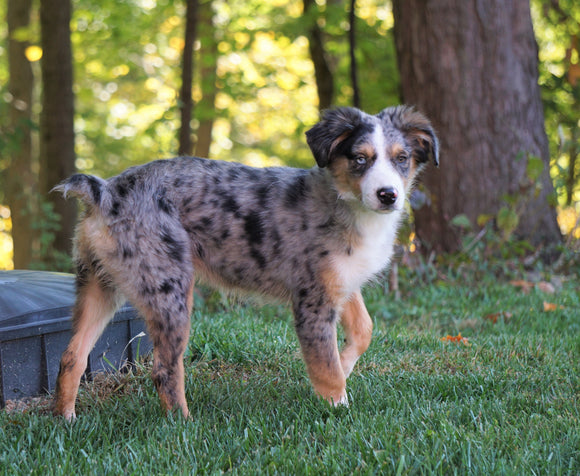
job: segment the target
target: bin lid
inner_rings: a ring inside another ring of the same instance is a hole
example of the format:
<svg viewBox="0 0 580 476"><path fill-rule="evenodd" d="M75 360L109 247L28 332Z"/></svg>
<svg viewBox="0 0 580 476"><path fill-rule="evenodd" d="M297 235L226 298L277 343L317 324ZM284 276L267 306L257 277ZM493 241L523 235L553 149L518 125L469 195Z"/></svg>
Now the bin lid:
<svg viewBox="0 0 580 476"><path fill-rule="evenodd" d="M0 271L0 329L19 325L39 322L51 315L54 316L54 311L61 309L67 313L73 305L75 300L75 279L73 274L38 271L16 270L14 271Z"/></svg>

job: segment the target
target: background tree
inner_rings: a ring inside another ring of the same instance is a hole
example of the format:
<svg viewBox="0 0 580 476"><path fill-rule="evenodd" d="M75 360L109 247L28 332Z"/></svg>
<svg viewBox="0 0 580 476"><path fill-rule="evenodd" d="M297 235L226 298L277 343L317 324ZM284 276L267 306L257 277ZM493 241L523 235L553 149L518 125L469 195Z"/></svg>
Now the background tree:
<svg viewBox="0 0 580 476"><path fill-rule="evenodd" d="M544 119L538 84L537 49L527 0L517 0L507 3L497 0L482 2L474 0L445 0L438 2L426 2L419 0L394 0L393 7L395 22L395 35L403 101L416 105L432 119L441 137L442 149L442 171L425 174L425 181L431 198L415 215L418 236L431 247L443 251L455 250L458 245L458 230L451 224L454 217L463 213L474 224L482 214L496 214L503 209L503 215L497 217L507 228L516 226L519 234L535 242L560 240L560 234L553 205L549 202L553 189L548 171L549 161L548 141L544 129ZM519 221L512 208L503 208L507 196L518 197L524 194L530 194L524 208L518 209ZM530 174L542 186L538 194L528 178ZM533 156L541 157L540 168Z"/></svg>
<svg viewBox="0 0 580 476"><path fill-rule="evenodd" d="M356 0L350 0L349 17L349 42L350 64L350 73L353 92L353 99L352 103L354 107L359 108L361 107L360 94L358 82L358 70L356 58Z"/></svg>
<svg viewBox="0 0 580 476"><path fill-rule="evenodd" d="M212 141L212 134L215 116L215 107L217 72L218 46L215 36L214 15L211 0L207 0L200 3L199 8L199 23L198 27L200 44L199 59L199 78L198 82L201 96L196 106L195 114L198 124L196 133L195 154L201 157L210 157L210 149Z"/></svg>
<svg viewBox="0 0 580 476"><path fill-rule="evenodd" d="M50 251L55 253L54 260L60 255L69 256L71 249L72 238L76 217L76 208L73 200L66 201L58 194L51 194L50 190L57 184L75 171L75 145L72 59L70 33L71 7L70 0L41 0L40 7L41 41L43 51L42 66L42 110L40 124L40 161L41 169L40 188L41 196L51 205L53 210L60 218L60 226L54 229L54 239Z"/></svg>
<svg viewBox="0 0 580 476"><path fill-rule="evenodd" d="M194 46L197 36L198 12L198 0L186 0L186 12L185 35L183 51L182 74L182 84L180 93L179 106L181 114L181 122L179 138L179 155L188 156L192 154L193 148L193 144L191 130L191 122L194 105L192 95L194 68Z"/></svg>
<svg viewBox="0 0 580 476"><path fill-rule="evenodd" d="M314 66L316 82L319 100L319 110L329 109L334 100L334 80L325 49L322 30L318 24L318 18L317 3L313 0L304 0L304 16L308 27L309 50Z"/></svg>
<svg viewBox="0 0 580 476"><path fill-rule="evenodd" d="M12 234L14 246L14 266L18 269L26 269L31 265L34 236L33 229L33 220L36 207L36 189L37 177L33 170L32 139L33 122L32 117L34 79L31 65L26 55L27 50L30 46L31 27L30 23L32 0L8 0L7 7L9 78L8 90L10 95L10 129L13 134L13 140L4 152L9 154L9 164L5 173L5 193L12 217Z"/></svg>

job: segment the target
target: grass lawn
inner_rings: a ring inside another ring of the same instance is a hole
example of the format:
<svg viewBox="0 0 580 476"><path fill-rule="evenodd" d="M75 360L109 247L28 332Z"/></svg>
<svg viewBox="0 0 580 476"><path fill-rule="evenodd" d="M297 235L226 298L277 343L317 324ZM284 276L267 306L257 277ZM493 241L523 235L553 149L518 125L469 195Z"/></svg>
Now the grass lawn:
<svg viewBox="0 0 580 476"><path fill-rule="evenodd" d="M580 474L580 300L577 274L557 283L555 294L547 294L540 285L525 293L506 279L495 279L489 274L457 273L452 277L441 275L420 284L411 273L401 278L402 299L398 302L378 285L366 290L366 301L375 321L374 341L347 382L351 407L334 409L315 397L307 379L288 311L284 307L237 305L230 309L196 311L192 320L192 334L186 363L186 389L192 420L163 415L149 375L150 361L128 374L99 379L82 387L74 425L51 418L42 404L33 405L25 412L0 412L0 474L191 474L195 473L274 474ZM460 334L467 340L444 342L440 338Z"/></svg>

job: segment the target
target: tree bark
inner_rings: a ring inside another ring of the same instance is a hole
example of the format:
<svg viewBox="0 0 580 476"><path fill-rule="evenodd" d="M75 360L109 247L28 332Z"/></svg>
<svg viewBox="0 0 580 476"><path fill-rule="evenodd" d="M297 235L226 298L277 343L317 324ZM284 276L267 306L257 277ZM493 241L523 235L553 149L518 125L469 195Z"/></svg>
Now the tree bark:
<svg viewBox="0 0 580 476"><path fill-rule="evenodd" d="M349 23L349 43L351 83L353 91L353 106L360 109L360 94L358 82L357 64L356 57L356 5L356 0L350 0Z"/></svg>
<svg viewBox="0 0 580 476"><path fill-rule="evenodd" d="M5 189L7 202L11 210L13 247L13 260L15 269L25 269L31 266L34 235L32 224L37 207L35 199L36 195L35 186L37 182L37 176L33 171L32 138L31 134L33 89L34 79L31 65L25 54L29 41L20 41L13 36L18 29L29 27L30 21L32 0L9 0L7 6L9 77L8 89L11 96L10 109L10 123L17 142L10 156L10 163L6 172Z"/></svg>
<svg viewBox="0 0 580 476"><path fill-rule="evenodd" d="M319 110L325 110L332 106L334 98L334 80L333 75L326 57L326 53L323 40L323 34L317 22L317 16L311 12L315 9L316 5L314 0L304 0L304 14L308 19L309 26L307 34L309 41L309 49L315 72L315 78L319 99Z"/></svg>
<svg viewBox="0 0 580 476"><path fill-rule="evenodd" d="M194 55L193 53L194 45L197 34L197 20L198 0L186 0L186 19L182 71L182 82L180 98L181 124L179 138L179 155L188 156L192 154L193 148L193 144L191 130L191 122L193 110L192 88L193 82Z"/></svg>
<svg viewBox="0 0 580 476"><path fill-rule="evenodd" d="M480 214L495 214L502 205L504 194L517 195L526 179L526 159L516 159L529 154L541 157L545 165L541 178L542 190L538 197L531 197L520 218L517 233L535 243L561 241L554 208L547 203L553 188L549 175L549 151L538 84L537 49L527 0L502 1L498 0L442 0L435 2L420 0L394 0L395 36L403 100L418 107L431 119L439 133L441 141L441 171L429 170L423 178L430 195L430 202L415 213L417 234L431 248L442 251L452 251L458 247L458 232L449 222L455 215L465 214L474 224Z"/></svg>
<svg viewBox="0 0 580 476"><path fill-rule="evenodd" d="M52 250L64 254L70 253L76 215L76 207L73 201L65 201L59 194L49 193L54 186L75 171L73 70L70 34L71 0L40 0L41 41L43 50L42 67L42 79L43 91L40 127L41 196L54 205L54 210L60 217L60 229L56 230Z"/></svg>
<svg viewBox="0 0 580 476"><path fill-rule="evenodd" d="M213 22L213 12L211 0L203 1L199 6L199 23L198 27L200 44L200 81L202 98L197 105L195 113L199 121L199 126L196 134L197 138L195 145L195 155L202 157L209 157L212 140L212 134L215 115L216 82L217 74L217 61L218 53Z"/></svg>

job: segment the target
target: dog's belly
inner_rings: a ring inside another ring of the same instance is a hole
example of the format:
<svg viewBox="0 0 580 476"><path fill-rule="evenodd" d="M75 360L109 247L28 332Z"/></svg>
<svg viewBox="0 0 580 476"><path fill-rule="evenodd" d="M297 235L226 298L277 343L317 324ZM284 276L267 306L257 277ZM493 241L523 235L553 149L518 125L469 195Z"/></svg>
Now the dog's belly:
<svg viewBox="0 0 580 476"><path fill-rule="evenodd" d="M269 263L263 268L256 267L251 258L249 251L240 253L236 256L226 257L222 254L218 254L219 257L211 257L209 249L205 259L194 259L194 266L197 279L214 287L220 288L230 292L258 294L286 301L291 297L291 288L286 281L289 270L284 273L278 272L279 267L274 263Z"/></svg>

